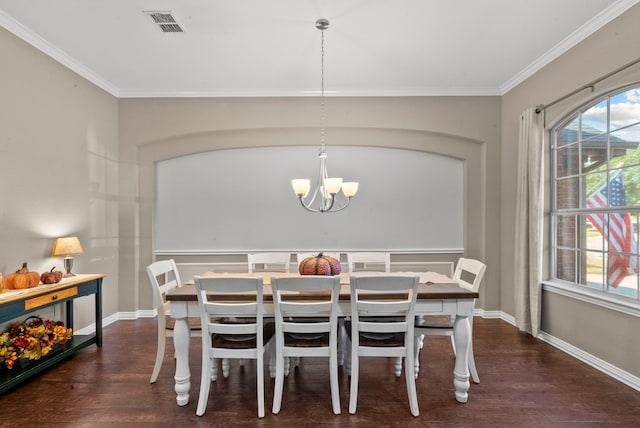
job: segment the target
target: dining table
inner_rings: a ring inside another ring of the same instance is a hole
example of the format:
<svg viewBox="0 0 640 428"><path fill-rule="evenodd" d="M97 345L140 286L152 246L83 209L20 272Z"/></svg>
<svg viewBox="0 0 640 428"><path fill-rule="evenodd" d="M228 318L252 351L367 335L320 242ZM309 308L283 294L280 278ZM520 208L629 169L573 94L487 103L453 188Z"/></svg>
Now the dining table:
<svg viewBox="0 0 640 428"><path fill-rule="evenodd" d="M469 318L473 316L475 298L479 296L478 292L463 288L454 281L443 275L430 272L415 272L420 278L415 309L415 315L449 315L454 317L453 338L456 351L453 375L453 382L455 389L455 399L461 403L466 403L468 399L469 381L468 354L471 344L471 332ZM166 297L170 305L170 315L175 321L173 336L175 351L175 388L177 405L182 406L188 405L191 386L191 372L189 363L190 331L188 319L192 317L199 317L198 299L193 281L188 281L181 287L171 290ZM266 317L273 316L274 311L270 281L271 276L299 275L296 273L259 272L250 274L244 273L224 273L206 272L201 276L259 276L263 278L263 295L264 313ZM350 316L351 311L350 298L350 272L340 274L340 296L339 301L340 317ZM300 299L309 298L301 295Z"/></svg>

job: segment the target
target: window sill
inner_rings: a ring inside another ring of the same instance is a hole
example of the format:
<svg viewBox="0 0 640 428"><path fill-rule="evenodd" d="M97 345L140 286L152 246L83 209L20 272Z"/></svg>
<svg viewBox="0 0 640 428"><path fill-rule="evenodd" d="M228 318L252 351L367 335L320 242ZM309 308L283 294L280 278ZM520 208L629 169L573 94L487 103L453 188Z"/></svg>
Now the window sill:
<svg viewBox="0 0 640 428"><path fill-rule="evenodd" d="M615 311L638 317L640 317L640 302L633 301L593 290L575 285L570 283L556 280L543 281L542 288L545 291L554 293L606 308Z"/></svg>

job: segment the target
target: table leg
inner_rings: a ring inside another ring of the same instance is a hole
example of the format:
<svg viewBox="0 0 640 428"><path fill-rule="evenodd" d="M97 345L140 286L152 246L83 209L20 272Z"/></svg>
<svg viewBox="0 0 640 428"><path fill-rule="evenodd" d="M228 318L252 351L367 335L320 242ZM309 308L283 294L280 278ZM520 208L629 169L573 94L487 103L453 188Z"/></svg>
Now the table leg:
<svg viewBox="0 0 640 428"><path fill-rule="evenodd" d="M103 339L103 327L102 323L103 318L102 313L102 279L99 279L95 296L95 315L96 333L95 331L96 339L96 343L98 347L102 347Z"/></svg>
<svg viewBox="0 0 640 428"><path fill-rule="evenodd" d="M462 403L466 403L468 399L468 392L470 385L469 379L468 358L468 353L470 346L470 341L471 337L470 333L469 316L458 314L455 319L453 332L456 351L456 357L454 369L454 383L456 400Z"/></svg>
<svg viewBox="0 0 640 428"><path fill-rule="evenodd" d="M175 376L175 391L177 395L176 401L179 406L184 406L189 403L190 380L189 355L190 335L186 306L183 314L177 314L174 308L177 306L172 303L171 307L172 315L175 319L174 334L173 338L174 344L176 361Z"/></svg>

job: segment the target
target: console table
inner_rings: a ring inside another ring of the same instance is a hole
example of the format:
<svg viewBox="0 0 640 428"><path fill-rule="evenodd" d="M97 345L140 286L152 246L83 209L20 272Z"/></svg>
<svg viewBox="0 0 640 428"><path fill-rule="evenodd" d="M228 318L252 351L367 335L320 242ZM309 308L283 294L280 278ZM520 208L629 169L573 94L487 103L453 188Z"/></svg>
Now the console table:
<svg viewBox="0 0 640 428"><path fill-rule="evenodd" d="M58 304L64 303L66 308L66 326L73 329L73 300L79 297L94 295L95 303L95 333L91 335L75 335L64 345L60 351L35 361L26 368L0 369L0 394L14 387L60 361L93 344L102 347L102 282L104 275L95 274L89 275L78 275L69 278L65 278L57 284L41 285L30 289L12 290L4 290L0 295L0 323L15 319L25 318L29 313Z"/></svg>

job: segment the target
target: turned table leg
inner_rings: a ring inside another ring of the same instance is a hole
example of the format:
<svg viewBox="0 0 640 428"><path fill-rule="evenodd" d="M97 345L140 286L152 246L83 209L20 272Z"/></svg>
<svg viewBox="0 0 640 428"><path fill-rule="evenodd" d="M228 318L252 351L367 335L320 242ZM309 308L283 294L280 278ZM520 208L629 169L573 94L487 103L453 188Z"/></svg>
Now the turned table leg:
<svg viewBox="0 0 640 428"><path fill-rule="evenodd" d="M171 302L171 316L175 319L174 334L173 338L175 350L176 363L175 374L175 391L177 395L176 401L179 406L183 406L187 405L189 401L190 381L189 354L190 338L190 329L187 316L187 306L186 302Z"/></svg>

